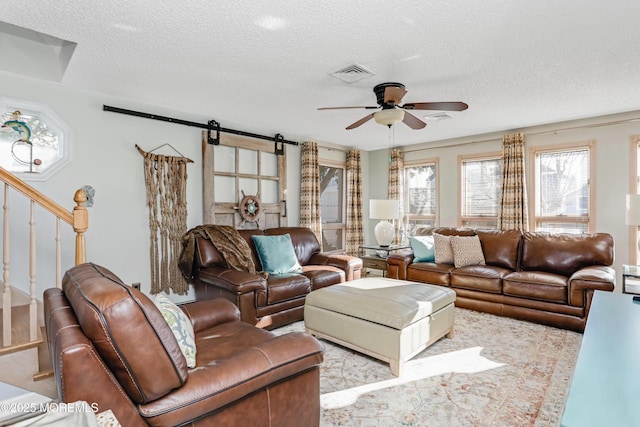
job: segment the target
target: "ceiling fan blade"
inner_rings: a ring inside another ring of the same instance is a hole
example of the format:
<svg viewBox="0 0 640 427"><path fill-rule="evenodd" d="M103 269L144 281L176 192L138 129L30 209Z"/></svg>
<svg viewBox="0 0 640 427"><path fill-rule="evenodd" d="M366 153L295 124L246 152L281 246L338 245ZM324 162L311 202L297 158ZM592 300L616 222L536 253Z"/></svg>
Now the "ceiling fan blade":
<svg viewBox="0 0 640 427"><path fill-rule="evenodd" d="M368 115L357 121L345 128L348 130L350 130L358 127L370 120L374 117L373 113L369 115Z"/></svg>
<svg viewBox="0 0 640 427"><path fill-rule="evenodd" d="M376 109L380 107L378 106L347 106L345 107L321 107L316 109L319 110L327 110L346 109Z"/></svg>
<svg viewBox="0 0 640 427"><path fill-rule="evenodd" d="M407 92L404 88L397 87L391 86L385 87L384 96L384 103L389 104L398 105Z"/></svg>
<svg viewBox="0 0 640 427"><path fill-rule="evenodd" d="M426 123L422 121L415 116L406 111L405 112L403 122L404 123L410 127L415 130L424 128L426 125Z"/></svg>
<svg viewBox="0 0 640 427"><path fill-rule="evenodd" d="M400 108L411 110L431 110L454 111L462 111L467 109L468 105L463 102L418 102L414 103L407 103Z"/></svg>

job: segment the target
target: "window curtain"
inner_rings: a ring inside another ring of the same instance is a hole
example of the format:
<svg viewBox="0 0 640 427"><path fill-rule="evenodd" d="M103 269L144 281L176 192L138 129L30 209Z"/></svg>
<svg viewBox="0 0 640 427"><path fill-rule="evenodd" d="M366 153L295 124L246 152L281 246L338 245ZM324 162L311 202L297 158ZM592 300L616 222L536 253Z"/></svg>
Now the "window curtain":
<svg viewBox="0 0 640 427"><path fill-rule="evenodd" d="M511 229L517 229L523 231L528 231L528 219L524 157L524 133L514 133L503 136L502 163L501 198L498 219L498 229L506 230Z"/></svg>
<svg viewBox="0 0 640 427"><path fill-rule="evenodd" d="M362 175L361 168L360 151L356 150L351 150L347 153L346 166L347 183L346 188L347 195L346 224L346 253L350 255L357 255L358 249L364 242L363 235L362 208Z"/></svg>
<svg viewBox="0 0 640 427"><path fill-rule="evenodd" d="M389 177L388 192L388 198L391 200L399 200L399 206L398 219L396 222L396 234L393 243L396 244L404 243L408 240L405 231L403 216L404 210L404 152L397 149L392 149L390 155Z"/></svg>
<svg viewBox="0 0 640 427"><path fill-rule="evenodd" d="M322 240L322 236L320 210L320 190L319 175L318 152L318 146L316 142L303 142L301 148L301 167L300 212L300 226L310 228L314 233L321 244Z"/></svg>

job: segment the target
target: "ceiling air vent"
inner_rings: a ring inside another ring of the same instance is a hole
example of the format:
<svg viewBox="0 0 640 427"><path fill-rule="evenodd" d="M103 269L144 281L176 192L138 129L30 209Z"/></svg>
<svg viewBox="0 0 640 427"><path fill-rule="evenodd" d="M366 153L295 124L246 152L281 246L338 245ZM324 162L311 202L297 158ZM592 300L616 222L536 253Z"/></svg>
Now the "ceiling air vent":
<svg viewBox="0 0 640 427"><path fill-rule="evenodd" d="M357 64L352 64L336 71L330 74L348 83L351 83L371 76L375 75L375 73L361 65Z"/></svg>

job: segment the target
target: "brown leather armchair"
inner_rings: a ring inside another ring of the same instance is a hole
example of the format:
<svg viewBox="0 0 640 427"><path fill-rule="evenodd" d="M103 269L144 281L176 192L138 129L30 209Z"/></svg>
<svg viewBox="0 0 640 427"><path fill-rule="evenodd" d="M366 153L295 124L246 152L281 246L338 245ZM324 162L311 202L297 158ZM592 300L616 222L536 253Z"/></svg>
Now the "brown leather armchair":
<svg viewBox="0 0 640 427"><path fill-rule="evenodd" d="M316 289L360 278L363 263L360 258L347 255L323 253L316 237L311 229L303 227L277 227L279 228L238 230L239 234L249 245L253 262L258 271L262 268L252 236L259 235L273 236L289 234L292 241L297 259L302 268L300 273L269 275L267 279L257 274L231 269L222 254L210 240L200 237L196 238L193 264L190 268L189 280L193 285L197 301L224 297L239 307L242 321L268 329L274 328L303 319L304 302L307 294Z"/></svg>
<svg viewBox="0 0 640 427"><path fill-rule="evenodd" d="M46 289L44 296L45 324L60 400L64 402L84 401L97 405L98 412L111 409L123 426L296 426L318 426L320 410L319 383L319 365L323 359L323 350L317 340L305 333L291 333L280 336L240 321L237 307L223 299L181 305L193 325L197 350L195 368L189 369L175 337L155 304L141 292L128 286L107 269L94 264L81 264L65 273L62 288Z"/></svg>

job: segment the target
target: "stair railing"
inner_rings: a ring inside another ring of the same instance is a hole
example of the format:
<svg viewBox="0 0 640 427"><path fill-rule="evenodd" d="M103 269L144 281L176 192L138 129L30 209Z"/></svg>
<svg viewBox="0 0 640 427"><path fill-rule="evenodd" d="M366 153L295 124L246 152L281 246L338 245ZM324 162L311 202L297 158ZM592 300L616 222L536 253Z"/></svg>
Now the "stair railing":
<svg viewBox="0 0 640 427"><path fill-rule="evenodd" d="M82 189L76 190L74 197L75 205L72 211L67 210L5 169L0 166L0 181L4 182L3 225L3 254L2 261L3 265L2 286L2 323L3 327L2 336L3 348L21 345L25 343L12 343L12 284L10 280L10 220L9 216L10 208L9 197L10 189L20 193L30 200L29 217L29 287L28 291L29 299L29 342L34 342L38 340L38 311L36 289L36 232L35 209L38 205L55 216L55 266L56 274L55 283L57 287L61 287L62 269L62 252L60 234L60 225L61 221L70 225L76 234L75 241L75 265L86 262L85 243L85 233L88 227L88 213L85 205L86 195Z"/></svg>

